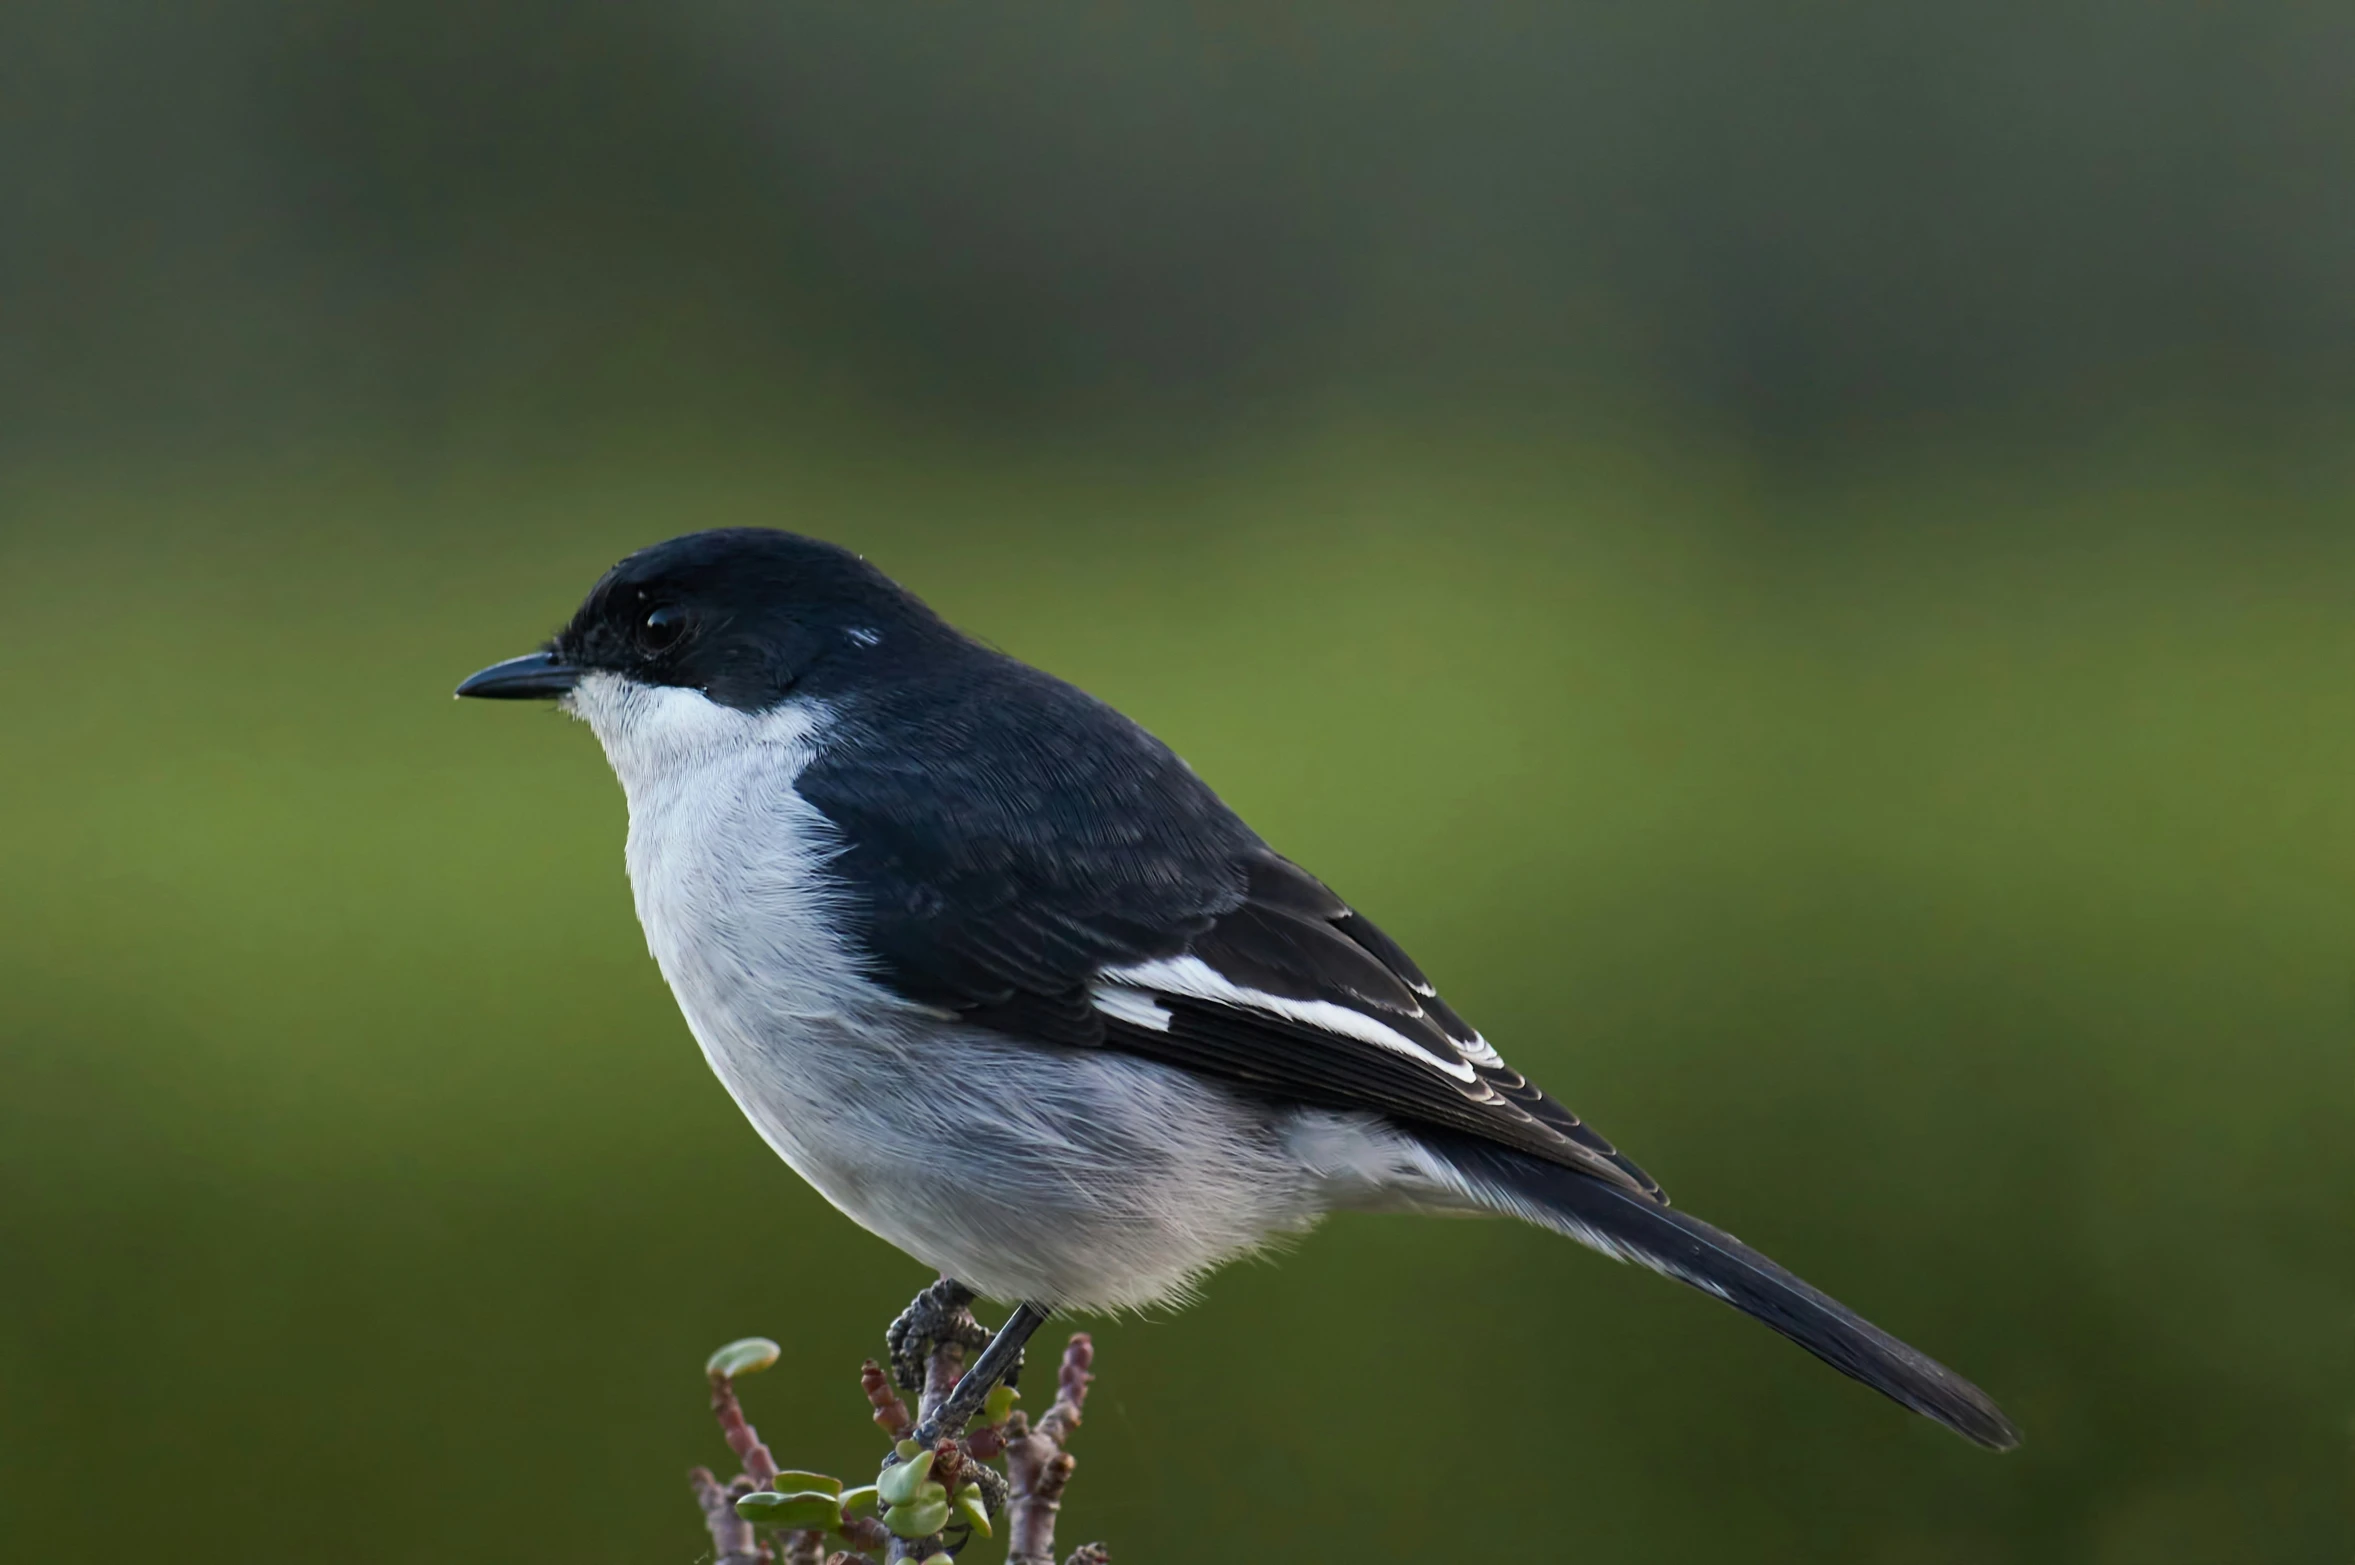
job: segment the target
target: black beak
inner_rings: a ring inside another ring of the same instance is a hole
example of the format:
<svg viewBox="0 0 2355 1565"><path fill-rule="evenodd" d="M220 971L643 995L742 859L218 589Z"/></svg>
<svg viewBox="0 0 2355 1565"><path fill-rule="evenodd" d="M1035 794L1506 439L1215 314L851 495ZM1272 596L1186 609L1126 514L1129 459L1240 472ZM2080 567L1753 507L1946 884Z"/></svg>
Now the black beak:
<svg viewBox="0 0 2355 1565"><path fill-rule="evenodd" d="M572 691L584 671L561 660L556 654L542 651L512 658L484 668L463 681L454 692L457 697L513 700L558 698Z"/></svg>

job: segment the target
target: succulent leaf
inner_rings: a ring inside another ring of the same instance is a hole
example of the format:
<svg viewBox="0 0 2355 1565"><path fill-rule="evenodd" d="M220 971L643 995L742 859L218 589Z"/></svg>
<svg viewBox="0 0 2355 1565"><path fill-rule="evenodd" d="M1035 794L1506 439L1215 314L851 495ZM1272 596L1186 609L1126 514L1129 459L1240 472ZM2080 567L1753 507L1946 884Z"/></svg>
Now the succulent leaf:
<svg viewBox="0 0 2355 1565"><path fill-rule="evenodd" d="M758 1492L738 1498L735 1508L739 1516L758 1525L793 1530L834 1530L842 1525L842 1507L838 1497L819 1491L802 1491L791 1493Z"/></svg>
<svg viewBox="0 0 2355 1565"><path fill-rule="evenodd" d="M883 1471L877 1479L876 1487L880 1500L888 1506L902 1505L913 1499L918 1488L927 1482L934 1460L934 1452L920 1449L917 1454Z"/></svg>
<svg viewBox="0 0 2355 1565"><path fill-rule="evenodd" d="M845 1492L842 1480L827 1475L797 1470L782 1470L772 1479L771 1487L781 1493L805 1491L822 1491L839 1497Z"/></svg>
<svg viewBox="0 0 2355 1565"><path fill-rule="evenodd" d="M779 1345L768 1338L749 1337L731 1342L714 1352L707 1361L706 1372L708 1377L729 1379L767 1369L776 1363L781 1353Z"/></svg>
<svg viewBox="0 0 2355 1565"><path fill-rule="evenodd" d="M927 1498L914 1503L894 1506L883 1517L884 1525L896 1536L912 1539L926 1537L940 1530L947 1522L951 1510L944 1492L939 1498Z"/></svg>

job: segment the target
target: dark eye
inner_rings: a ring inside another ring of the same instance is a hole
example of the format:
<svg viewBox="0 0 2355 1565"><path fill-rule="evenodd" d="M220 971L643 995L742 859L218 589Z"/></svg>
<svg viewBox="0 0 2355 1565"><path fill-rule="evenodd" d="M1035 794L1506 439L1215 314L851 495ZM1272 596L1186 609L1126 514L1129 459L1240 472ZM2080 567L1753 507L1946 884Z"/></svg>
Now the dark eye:
<svg viewBox="0 0 2355 1565"><path fill-rule="evenodd" d="M674 605L667 605L654 609L646 614L639 629L639 640L647 650L659 652L673 645L686 629L687 615L685 610Z"/></svg>

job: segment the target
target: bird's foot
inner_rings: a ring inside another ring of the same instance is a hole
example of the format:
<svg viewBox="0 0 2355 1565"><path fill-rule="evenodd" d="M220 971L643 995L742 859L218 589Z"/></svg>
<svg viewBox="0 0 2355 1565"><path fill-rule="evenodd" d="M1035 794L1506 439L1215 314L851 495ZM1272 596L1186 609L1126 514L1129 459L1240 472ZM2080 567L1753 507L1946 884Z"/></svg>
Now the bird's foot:
<svg viewBox="0 0 2355 1565"><path fill-rule="evenodd" d="M976 1293L955 1280L945 1276L921 1292L889 1326L886 1338L888 1361L894 1381L904 1392L919 1393L925 1388L928 1364L937 1348L954 1343L967 1356L979 1350L991 1340L991 1334L979 1324L970 1309Z"/></svg>

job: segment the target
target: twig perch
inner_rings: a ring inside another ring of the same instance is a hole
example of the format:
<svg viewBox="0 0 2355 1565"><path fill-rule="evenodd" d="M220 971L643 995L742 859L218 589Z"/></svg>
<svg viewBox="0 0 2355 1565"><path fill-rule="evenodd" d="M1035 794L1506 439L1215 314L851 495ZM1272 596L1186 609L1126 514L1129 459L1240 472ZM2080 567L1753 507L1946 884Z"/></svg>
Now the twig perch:
<svg viewBox="0 0 2355 1565"><path fill-rule="evenodd" d="M774 1364L780 1350L766 1339L746 1339L717 1351L707 1365L714 1419L743 1470L725 1484L707 1469L695 1468L689 1479L712 1541L715 1565L950 1565L976 1538L1002 1527L1009 1543L1008 1565L1054 1565L1054 1531L1075 1461L1063 1447L1080 1422L1094 1358L1089 1336L1075 1333L1061 1358L1054 1401L1034 1426L1014 1405L1016 1393L1001 1385L982 1400L970 1389L956 1401L979 1404L970 1426L921 1448L909 1438L921 1423L935 1419L960 1385L978 1330L957 1304L965 1326L936 1333L921 1361L922 1388L912 1412L883 1366L872 1359L861 1367L861 1388L874 1422L894 1445L879 1485L850 1489L826 1475L782 1470L740 1407L734 1379ZM1089 1544L1070 1555L1066 1565L1109 1565L1104 1545ZM912 1385L918 1361L901 1357L904 1333L895 1329L891 1346Z"/></svg>
<svg viewBox="0 0 2355 1565"><path fill-rule="evenodd" d="M733 1373L723 1370L708 1371L711 1388L711 1406L724 1438L742 1466L744 1474L757 1490L769 1487L779 1470L769 1450L744 1416L733 1386Z"/></svg>
<svg viewBox="0 0 2355 1565"><path fill-rule="evenodd" d="M735 1513L734 1501L754 1488L749 1478L742 1477L723 1486L707 1468L697 1467L688 1476L714 1545L716 1565L761 1565L771 1559L770 1551L758 1541L755 1526Z"/></svg>
<svg viewBox="0 0 2355 1565"><path fill-rule="evenodd" d="M1034 1428L1020 1411L1012 1412L1006 1425L1006 1456L1009 1486L1009 1565L1052 1565L1056 1521L1064 1492L1077 1462L1063 1447L1069 1435L1079 1424L1092 1372L1092 1339L1084 1333L1072 1336L1060 1364L1056 1400ZM1100 1546L1091 1545L1073 1556L1074 1563L1102 1558Z"/></svg>

